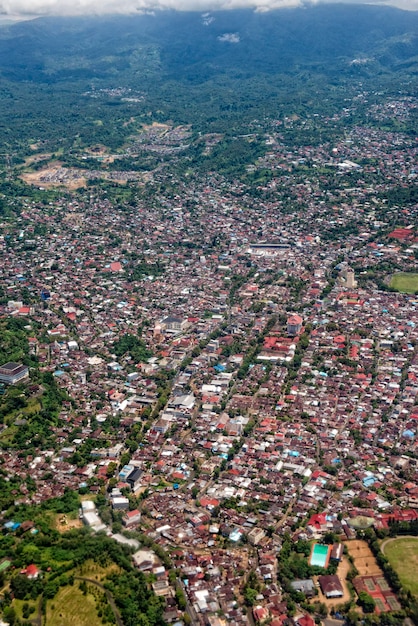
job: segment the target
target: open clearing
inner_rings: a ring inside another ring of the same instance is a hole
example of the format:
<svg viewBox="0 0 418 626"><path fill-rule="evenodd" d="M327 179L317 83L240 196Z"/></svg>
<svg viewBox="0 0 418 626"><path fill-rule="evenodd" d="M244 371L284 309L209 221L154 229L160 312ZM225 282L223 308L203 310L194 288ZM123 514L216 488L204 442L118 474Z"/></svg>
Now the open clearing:
<svg viewBox="0 0 418 626"><path fill-rule="evenodd" d="M319 586L317 588L319 594L312 599L311 603L318 602L324 603L329 611L333 608L335 609L342 604L346 602L350 601L351 597L350 592L348 588L346 578L351 566L346 556L344 556L338 566L337 573L341 583L344 591L344 596L337 598L327 598L323 595L321 590ZM317 583L318 578L316 575L314 578L314 582Z"/></svg>
<svg viewBox="0 0 418 626"><path fill-rule="evenodd" d="M93 579L100 582L107 576L112 573L120 573L120 569L115 563L111 563L106 566L101 566L96 563L91 559L89 559L78 568L77 567L76 575Z"/></svg>
<svg viewBox="0 0 418 626"><path fill-rule="evenodd" d="M21 178L27 183L48 189L59 186L64 186L69 189L75 189L86 186L85 171L79 171L74 168L70 169L64 168L59 164L50 164L50 166L41 170L34 172L21 174Z"/></svg>
<svg viewBox="0 0 418 626"><path fill-rule="evenodd" d="M62 533L72 529L82 527L82 522L79 518L77 514L75 515L57 514L55 521L55 526L58 531Z"/></svg>
<svg viewBox="0 0 418 626"><path fill-rule="evenodd" d="M386 541L382 547L382 551L398 574L402 584L405 588L418 597L418 538L408 537L401 537Z"/></svg>
<svg viewBox="0 0 418 626"><path fill-rule="evenodd" d="M408 293L412 294L418 291L418 273L397 273L392 276L390 286L400 292L404 293Z"/></svg>
<svg viewBox="0 0 418 626"><path fill-rule="evenodd" d="M77 583L72 586L68 586L61 588L57 595L53 599L47 603L46 620L46 626L101 626L103 620L97 616L95 597L88 593L85 595L81 592Z"/></svg>

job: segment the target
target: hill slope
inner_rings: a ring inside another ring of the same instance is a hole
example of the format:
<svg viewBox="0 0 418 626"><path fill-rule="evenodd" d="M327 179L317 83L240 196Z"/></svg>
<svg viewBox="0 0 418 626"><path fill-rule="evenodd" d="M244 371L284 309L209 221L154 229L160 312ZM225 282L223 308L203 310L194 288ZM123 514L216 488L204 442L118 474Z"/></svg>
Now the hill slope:
<svg viewBox="0 0 418 626"><path fill-rule="evenodd" d="M342 67L357 58L367 59L380 71L392 71L404 65L416 66L418 51L418 13L409 13L388 7L337 5L324 5L311 8L285 9L259 14L249 10L214 12L207 18L198 13L161 12L154 15L122 16L95 18L44 18L5 27L0 31L0 71L4 77L14 80L52 81L85 78L109 78L118 73L127 77L136 72L142 74L157 73L163 78L202 80L227 72L238 76L262 73L292 72L304 67L314 69L318 66Z"/></svg>

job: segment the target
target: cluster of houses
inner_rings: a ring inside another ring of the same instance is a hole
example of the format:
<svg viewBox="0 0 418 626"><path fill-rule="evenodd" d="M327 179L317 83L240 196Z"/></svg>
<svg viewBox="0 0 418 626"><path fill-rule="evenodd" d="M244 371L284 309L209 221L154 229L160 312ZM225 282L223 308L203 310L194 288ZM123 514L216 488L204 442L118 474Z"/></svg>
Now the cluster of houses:
<svg viewBox="0 0 418 626"><path fill-rule="evenodd" d="M282 624L286 611L274 567L283 532L311 540L330 530L350 539L356 533L348 521L364 510L379 524L389 515L418 506L418 469L415 458L418 435L417 295L391 292L380 284L384 264L407 271L415 266L418 246L415 205L401 212L381 198L386 188L416 176L416 148L406 136L358 126L332 145L288 147L281 141L279 124L267 139L269 150L253 168L269 168L275 175L253 195L240 180L231 185L215 173L176 183L176 192L164 193L165 172L155 172L156 192L121 208L89 189L44 206L28 199L16 221L0 223L1 319L24 319L29 354L42 372L50 372L67 395L54 428L55 450L36 445L23 460L13 447L3 451L3 471L22 479L15 492L16 503L38 503L71 488L99 492L110 478L108 505L120 513L125 529L141 528L163 547L175 548L195 623L224 624L248 623L242 608L242 572L253 568L264 585L252 617ZM42 387L30 383L31 370L21 362L0 363L0 384L26 384L32 396L42 397ZM187 127L171 137L169 129L153 128L139 141L171 148L189 137ZM101 529L96 511L85 509L83 518L93 529ZM331 188L317 167L334 172L337 181ZM333 580L323 579L323 592L332 595ZM405 116L416 104L406 98L402 106ZM382 174L373 187L366 183L379 168ZM301 615L298 624L309 624L309 616ZM287 128L303 122L287 119ZM21 415L12 428L26 423ZM387 224L396 215L396 229ZM343 114L328 121L339 124ZM30 473L34 488L25 482Z"/></svg>

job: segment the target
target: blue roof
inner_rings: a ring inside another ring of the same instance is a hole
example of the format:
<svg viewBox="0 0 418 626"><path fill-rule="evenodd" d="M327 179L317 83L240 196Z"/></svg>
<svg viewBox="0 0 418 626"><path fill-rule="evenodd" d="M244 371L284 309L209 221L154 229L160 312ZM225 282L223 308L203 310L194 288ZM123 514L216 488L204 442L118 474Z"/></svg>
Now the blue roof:
<svg viewBox="0 0 418 626"><path fill-rule="evenodd" d="M372 486L375 482L375 478L373 477L367 477L363 479L363 485L366 487Z"/></svg>

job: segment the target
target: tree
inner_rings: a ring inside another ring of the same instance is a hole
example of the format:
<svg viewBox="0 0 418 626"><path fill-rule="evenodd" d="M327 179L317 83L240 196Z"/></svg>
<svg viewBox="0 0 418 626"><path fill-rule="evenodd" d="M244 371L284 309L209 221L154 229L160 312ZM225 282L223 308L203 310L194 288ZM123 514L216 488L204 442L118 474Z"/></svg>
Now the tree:
<svg viewBox="0 0 418 626"><path fill-rule="evenodd" d="M4 609L4 613L3 614L5 619L10 626L14 626L16 623L16 613L14 608L10 606L9 606Z"/></svg>
<svg viewBox="0 0 418 626"><path fill-rule="evenodd" d="M254 606L258 594L257 590L250 587L246 587L244 591L244 596L245 602L247 606Z"/></svg>
<svg viewBox="0 0 418 626"><path fill-rule="evenodd" d="M117 467L117 465L115 462L111 461L108 465L106 471L106 476L109 478L113 477Z"/></svg>
<svg viewBox="0 0 418 626"><path fill-rule="evenodd" d="M178 606L181 611L185 611L187 604L186 597L182 589L178 588L176 589L175 598Z"/></svg>
<svg viewBox="0 0 418 626"><path fill-rule="evenodd" d="M370 596L367 592L363 591L360 591L358 599L358 603L362 608L365 613L373 613L375 609L376 605L375 601L372 596Z"/></svg>

